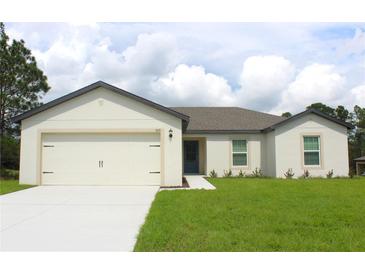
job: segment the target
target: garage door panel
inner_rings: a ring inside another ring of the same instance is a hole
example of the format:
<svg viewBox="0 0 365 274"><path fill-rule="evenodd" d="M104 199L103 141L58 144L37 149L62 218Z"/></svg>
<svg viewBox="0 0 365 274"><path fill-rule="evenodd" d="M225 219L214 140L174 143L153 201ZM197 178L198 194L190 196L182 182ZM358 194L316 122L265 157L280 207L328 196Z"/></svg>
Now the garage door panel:
<svg viewBox="0 0 365 274"><path fill-rule="evenodd" d="M42 184L64 184L87 185L160 185L160 163L160 151L159 134L116 134L46 134L43 136L42 155Z"/></svg>

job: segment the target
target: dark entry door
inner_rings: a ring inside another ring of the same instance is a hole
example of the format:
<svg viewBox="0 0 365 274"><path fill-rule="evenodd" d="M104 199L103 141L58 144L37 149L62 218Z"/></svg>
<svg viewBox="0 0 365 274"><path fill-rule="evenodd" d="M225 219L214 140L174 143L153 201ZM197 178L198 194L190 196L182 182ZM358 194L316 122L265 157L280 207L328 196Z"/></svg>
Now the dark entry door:
<svg viewBox="0 0 365 274"><path fill-rule="evenodd" d="M199 142L197 141L184 141L184 173L199 173Z"/></svg>

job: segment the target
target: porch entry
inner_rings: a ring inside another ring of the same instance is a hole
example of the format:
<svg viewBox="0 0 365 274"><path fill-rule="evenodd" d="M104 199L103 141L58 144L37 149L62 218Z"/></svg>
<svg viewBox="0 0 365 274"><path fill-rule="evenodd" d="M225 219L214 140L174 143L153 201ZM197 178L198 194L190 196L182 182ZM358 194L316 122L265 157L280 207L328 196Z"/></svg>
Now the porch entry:
<svg viewBox="0 0 365 274"><path fill-rule="evenodd" d="M187 174L199 174L199 141L193 140L185 140L184 143L184 173Z"/></svg>

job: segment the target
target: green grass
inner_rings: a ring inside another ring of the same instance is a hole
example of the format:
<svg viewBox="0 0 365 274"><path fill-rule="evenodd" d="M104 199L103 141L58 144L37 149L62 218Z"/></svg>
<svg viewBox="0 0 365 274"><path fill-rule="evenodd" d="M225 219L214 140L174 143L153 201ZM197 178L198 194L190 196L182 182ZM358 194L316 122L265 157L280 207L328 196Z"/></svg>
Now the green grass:
<svg viewBox="0 0 365 274"><path fill-rule="evenodd" d="M365 179L320 179L300 180L217 178L209 180L218 188L214 191L194 190L163 191L158 193L148 215L145 223L141 229L135 247L135 251L365 251Z"/></svg>
<svg viewBox="0 0 365 274"><path fill-rule="evenodd" d="M25 189L32 187L35 187L32 185L20 185L18 181L16 180L5 180L1 179L0 182L0 195L1 195L17 191Z"/></svg>

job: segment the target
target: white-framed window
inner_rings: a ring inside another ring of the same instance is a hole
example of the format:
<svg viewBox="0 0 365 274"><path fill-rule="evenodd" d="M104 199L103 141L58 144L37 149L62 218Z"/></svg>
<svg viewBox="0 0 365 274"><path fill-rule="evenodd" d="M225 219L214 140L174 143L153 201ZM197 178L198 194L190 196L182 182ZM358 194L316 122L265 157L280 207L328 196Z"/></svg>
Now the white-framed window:
<svg viewBox="0 0 365 274"><path fill-rule="evenodd" d="M321 155L320 150L320 136L303 136L304 154L304 166L320 166L321 158L320 160Z"/></svg>
<svg viewBox="0 0 365 274"><path fill-rule="evenodd" d="M246 140L232 140L232 160L233 166L247 166L247 142Z"/></svg>

